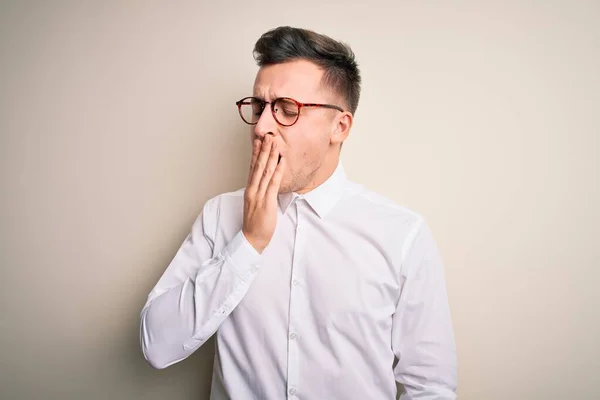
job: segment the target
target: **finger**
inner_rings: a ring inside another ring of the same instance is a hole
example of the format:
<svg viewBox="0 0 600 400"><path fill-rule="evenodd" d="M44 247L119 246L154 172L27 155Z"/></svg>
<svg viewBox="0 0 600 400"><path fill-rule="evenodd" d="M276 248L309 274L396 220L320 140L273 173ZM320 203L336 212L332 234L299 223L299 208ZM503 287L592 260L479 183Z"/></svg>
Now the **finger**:
<svg viewBox="0 0 600 400"><path fill-rule="evenodd" d="M279 152L277 148L277 144L278 143L274 142L271 148L268 160L263 172L257 193L257 198L263 198L266 192L268 186L271 180L273 174L276 168L279 157Z"/></svg>
<svg viewBox="0 0 600 400"><path fill-rule="evenodd" d="M260 148L261 142L259 139L255 139L253 142L252 150L252 154L249 172L247 182L247 184L250 184L253 173L257 160Z"/></svg>
<svg viewBox="0 0 600 400"><path fill-rule="evenodd" d="M265 195L266 201L270 203L274 201L276 202L280 187L283 175L287 164L286 157L282 157L276 167L272 177L269 184Z"/></svg>
<svg viewBox="0 0 600 400"><path fill-rule="evenodd" d="M264 140L257 159L249 186L250 191L254 193L258 190L259 184L267 161L270 153L272 143L272 139L268 135Z"/></svg>

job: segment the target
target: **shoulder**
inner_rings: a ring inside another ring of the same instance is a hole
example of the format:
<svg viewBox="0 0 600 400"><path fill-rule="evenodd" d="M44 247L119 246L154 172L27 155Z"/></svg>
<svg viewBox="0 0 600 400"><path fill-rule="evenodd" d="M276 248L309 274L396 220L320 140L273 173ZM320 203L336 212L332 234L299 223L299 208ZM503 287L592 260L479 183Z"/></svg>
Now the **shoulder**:
<svg viewBox="0 0 600 400"><path fill-rule="evenodd" d="M392 238L393 247L399 251L400 260L405 264L403 273L407 275L411 274L409 265L416 263L422 259L439 259L439 251L432 231L424 216L420 213L381 194L368 189L361 185L357 185L354 207L361 210L367 224L374 224L386 238Z"/></svg>
<svg viewBox="0 0 600 400"><path fill-rule="evenodd" d="M352 195L348 197L351 203L349 205L354 212L360 215L359 220L363 222L365 227L371 227L384 236L386 240L391 240L394 247L400 249L403 257L405 256L416 240L423 232L428 230L426 221L423 215L419 212L390 198L372 190L360 184L352 183L351 188Z"/></svg>
<svg viewBox="0 0 600 400"><path fill-rule="evenodd" d="M197 215L192 227L192 232L203 232L203 234L214 241L218 233L224 229L229 230L241 227L243 215L244 188L239 190L223 193L212 197L204 202L201 212Z"/></svg>
<svg viewBox="0 0 600 400"><path fill-rule="evenodd" d="M202 214L206 217L210 217L212 219L219 219L219 215L223 212L226 213L238 209L243 206L245 187L237 190L223 193L220 194L208 199L203 206Z"/></svg>
<svg viewBox="0 0 600 400"><path fill-rule="evenodd" d="M368 188L361 184L351 183L352 201L356 203L355 206L360 206L373 217L380 216L391 218L395 220L400 219L412 224L421 223L424 218L420 213L402 204Z"/></svg>

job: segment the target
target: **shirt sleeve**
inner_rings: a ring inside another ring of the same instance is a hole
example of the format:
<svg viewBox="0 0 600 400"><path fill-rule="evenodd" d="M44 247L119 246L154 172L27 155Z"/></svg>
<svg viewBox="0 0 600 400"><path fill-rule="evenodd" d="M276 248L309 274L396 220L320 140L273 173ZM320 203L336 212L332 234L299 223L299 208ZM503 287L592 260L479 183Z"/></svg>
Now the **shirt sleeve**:
<svg viewBox="0 0 600 400"><path fill-rule="evenodd" d="M154 368L165 368L186 358L207 341L242 299L258 272L260 255L250 244L240 230L222 251L213 255L214 240L218 211L218 203L213 199L205 205L202 212L193 225L192 229L166 270L150 293L146 303L141 312L140 339L142 350L145 357Z"/></svg>
<svg viewBox="0 0 600 400"><path fill-rule="evenodd" d="M404 391L399 400L456 400L457 374L457 366L455 342L446 290L443 266L438 249L428 226L422 220L413 230L407 242L403 256L402 271L403 282L400 296L393 319L392 338L392 347L398 361L394 369L396 380L404 386Z"/></svg>

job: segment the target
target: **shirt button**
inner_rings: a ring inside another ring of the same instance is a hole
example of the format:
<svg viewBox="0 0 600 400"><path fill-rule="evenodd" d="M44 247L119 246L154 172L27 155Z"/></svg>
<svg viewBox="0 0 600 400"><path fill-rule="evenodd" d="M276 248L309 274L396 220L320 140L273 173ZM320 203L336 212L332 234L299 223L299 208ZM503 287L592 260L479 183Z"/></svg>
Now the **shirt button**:
<svg viewBox="0 0 600 400"><path fill-rule="evenodd" d="M295 340L297 337L298 336L294 333L291 333L289 336L289 337L291 340Z"/></svg>
<svg viewBox="0 0 600 400"><path fill-rule="evenodd" d="M258 270L258 266L256 265L254 266L253 267L251 271L253 272L251 273L256 273Z"/></svg>
<svg viewBox="0 0 600 400"><path fill-rule="evenodd" d="M298 279L294 279L292 283L293 283L294 286L297 286L299 284L299 280Z"/></svg>
<svg viewBox="0 0 600 400"><path fill-rule="evenodd" d="M297 392L296 388L290 388L289 390L289 394L293 396L297 393Z"/></svg>

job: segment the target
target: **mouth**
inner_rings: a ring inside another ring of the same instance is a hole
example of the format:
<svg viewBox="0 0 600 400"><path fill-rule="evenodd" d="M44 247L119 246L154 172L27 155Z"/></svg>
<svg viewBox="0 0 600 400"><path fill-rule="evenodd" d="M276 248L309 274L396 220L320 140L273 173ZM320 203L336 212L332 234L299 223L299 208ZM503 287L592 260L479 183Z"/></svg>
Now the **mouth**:
<svg viewBox="0 0 600 400"><path fill-rule="evenodd" d="M281 160L282 156L281 153L278 157L278 161L277 163L278 165Z"/></svg>

